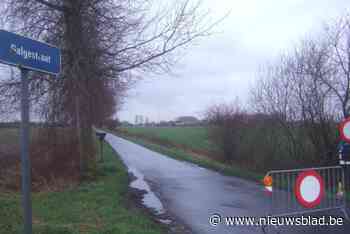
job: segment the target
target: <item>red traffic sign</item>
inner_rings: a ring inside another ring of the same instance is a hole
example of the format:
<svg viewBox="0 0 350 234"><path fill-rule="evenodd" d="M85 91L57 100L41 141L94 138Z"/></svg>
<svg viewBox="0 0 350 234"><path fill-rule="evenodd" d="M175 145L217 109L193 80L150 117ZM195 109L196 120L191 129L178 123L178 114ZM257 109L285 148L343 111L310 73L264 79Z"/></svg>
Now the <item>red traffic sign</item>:
<svg viewBox="0 0 350 234"><path fill-rule="evenodd" d="M324 182L322 178L316 171L312 170L308 170L308 171L301 172L298 176L295 185L295 195L299 204L306 208L313 208L319 205L320 204L325 192L324 186Z"/></svg>
<svg viewBox="0 0 350 234"><path fill-rule="evenodd" d="M348 143L350 143L350 117L348 118L347 118L341 122L339 127L340 137L342 140Z"/></svg>

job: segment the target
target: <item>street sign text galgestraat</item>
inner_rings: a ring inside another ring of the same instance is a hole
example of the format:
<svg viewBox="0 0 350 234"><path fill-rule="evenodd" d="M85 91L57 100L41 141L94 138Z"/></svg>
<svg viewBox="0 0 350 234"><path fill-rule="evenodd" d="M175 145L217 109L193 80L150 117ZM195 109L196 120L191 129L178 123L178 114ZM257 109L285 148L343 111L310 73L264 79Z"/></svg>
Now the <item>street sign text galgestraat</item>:
<svg viewBox="0 0 350 234"><path fill-rule="evenodd" d="M20 66L27 69L33 70L56 75L60 72L61 64L61 59L60 50L57 48L48 44L34 40L9 32L0 29L0 62L11 65Z"/></svg>

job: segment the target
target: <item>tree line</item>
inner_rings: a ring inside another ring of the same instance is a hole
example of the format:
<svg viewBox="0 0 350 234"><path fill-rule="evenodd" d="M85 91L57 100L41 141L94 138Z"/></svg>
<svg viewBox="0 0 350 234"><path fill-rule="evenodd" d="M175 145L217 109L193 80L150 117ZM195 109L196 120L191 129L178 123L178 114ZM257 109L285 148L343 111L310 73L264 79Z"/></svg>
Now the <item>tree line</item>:
<svg viewBox="0 0 350 234"><path fill-rule="evenodd" d="M341 119L349 116L350 102L350 16L346 15L329 23L315 36L311 36L302 40L295 48L281 55L277 60L262 67L258 73L257 79L250 91L249 107L245 109L237 103L211 106L207 111L206 115L211 124L211 134L214 140L220 144L224 155L228 162L240 161L257 170L264 170L272 168L298 167L308 165L318 165L333 164L337 161L336 150L338 140L337 125Z"/></svg>

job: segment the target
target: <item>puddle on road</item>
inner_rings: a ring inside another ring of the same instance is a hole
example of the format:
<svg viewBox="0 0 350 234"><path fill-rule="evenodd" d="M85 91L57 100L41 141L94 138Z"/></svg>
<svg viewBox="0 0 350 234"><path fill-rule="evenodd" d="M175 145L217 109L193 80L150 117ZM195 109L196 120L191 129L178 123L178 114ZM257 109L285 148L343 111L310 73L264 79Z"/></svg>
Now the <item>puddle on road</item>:
<svg viewBox="0 0 350 234"><path fill-rule="evenodd" d="M149 186L145 180L144 179L144 175L134 168L129 168L128 171L133 174L136 178L135 180L130 183L130 187L140 190L143 190L147 192L143 195L143 197L142 202L144 206L153 210L157 212L155 213L158 215L164 214L165 212L164 208L161 202L158 198L151 190Z"/></svg>

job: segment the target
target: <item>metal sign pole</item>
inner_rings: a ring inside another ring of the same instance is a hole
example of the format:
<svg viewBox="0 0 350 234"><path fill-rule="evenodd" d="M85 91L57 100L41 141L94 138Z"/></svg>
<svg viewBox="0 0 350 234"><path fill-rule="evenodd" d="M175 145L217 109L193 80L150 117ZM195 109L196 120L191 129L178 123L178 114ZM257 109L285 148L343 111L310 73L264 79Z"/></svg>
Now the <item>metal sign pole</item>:
<svg viewBox="0 0 350 234"><path fill-rule="evenodd" d="M29 70L22 68L20 68L21 72L21 127L20 131L21 151L22 180L22 194L23 212L24 230L24 234L32 234L32 214L31 191L31 168L29 154L29 103L28 80L28 76Z"/></svg>

